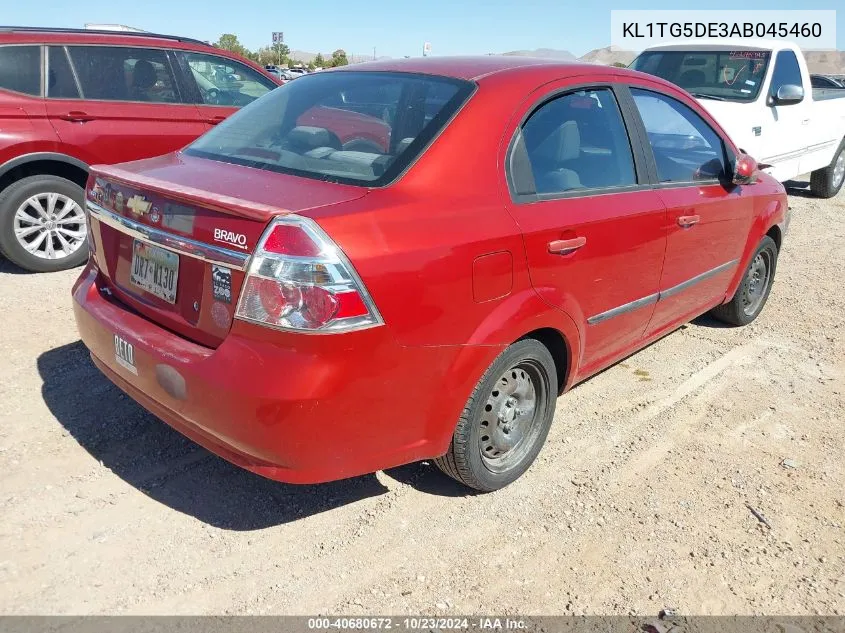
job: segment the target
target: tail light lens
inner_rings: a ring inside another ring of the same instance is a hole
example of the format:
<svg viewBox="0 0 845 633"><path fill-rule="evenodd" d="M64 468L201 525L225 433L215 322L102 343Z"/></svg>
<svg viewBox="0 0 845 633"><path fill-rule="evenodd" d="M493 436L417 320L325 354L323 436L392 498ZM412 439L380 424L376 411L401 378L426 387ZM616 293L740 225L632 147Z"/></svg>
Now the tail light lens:
<svg viewBox="0 0 845 633"><path fill-rule="evenodd" d="M279 329L310 332L333 332L346 331L379 325L383 322L375 306L351 264L336 244L311 220L296 216L287 216L273 221L263 235L251 260L236 312L237 318Z"/></svg>

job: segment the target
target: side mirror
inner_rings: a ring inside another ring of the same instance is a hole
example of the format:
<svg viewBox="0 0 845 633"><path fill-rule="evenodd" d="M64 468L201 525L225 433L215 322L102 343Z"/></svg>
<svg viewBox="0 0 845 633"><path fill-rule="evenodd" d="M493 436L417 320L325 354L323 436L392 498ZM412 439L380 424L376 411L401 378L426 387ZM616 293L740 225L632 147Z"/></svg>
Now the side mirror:
<svg viewBox="0 0 845 633"><path fill-rule="evenodd" d="M755 159L745 154L739 154L736 159L732 179L732 183L736 185L745 185L754 184L757 180L758 164Z"/></svg>
<svg viewBox="0 0 845 633"><path fill-rule="evenodd" d="M784 84L779 87L772 99L773 105L790 105L800 103L804 97L804 91L801 86L793 84Z"/></svg>

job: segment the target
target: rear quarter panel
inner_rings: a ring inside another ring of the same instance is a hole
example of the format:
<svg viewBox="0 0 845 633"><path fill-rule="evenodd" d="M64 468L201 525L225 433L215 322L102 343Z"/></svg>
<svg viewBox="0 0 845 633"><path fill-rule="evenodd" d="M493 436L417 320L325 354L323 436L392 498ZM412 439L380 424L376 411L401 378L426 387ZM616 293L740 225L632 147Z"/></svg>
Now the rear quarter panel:
<svg viewBox="0 0 845 633"><path fill-rule="evenodd" d="M0 90L0 170L5 163L26 154L45 152L63 152L58 138L48 121L43 100Z"/></svg>
<svg viewBox="0 0 845 633"><path fill-rule="evenodd" d="M401 346L459 349L440 378L443 392L432 412L432 435L444 452L461 410L479 378L503 348L532 330L549 327L563 333L578 354L578 333L570 319L541 300L530 285L521 231L504 207L498 191L499 170L497 150L507 121L524 93L518 85L509 95L483 85L414 165L391 186L373 190L363 198L335 207L326 207L306 212L330 234L351 260L373 298L389 330ZM419 367L421 373L432 371L427 367ZM479 259L493 254L493 260Z"/></svg>

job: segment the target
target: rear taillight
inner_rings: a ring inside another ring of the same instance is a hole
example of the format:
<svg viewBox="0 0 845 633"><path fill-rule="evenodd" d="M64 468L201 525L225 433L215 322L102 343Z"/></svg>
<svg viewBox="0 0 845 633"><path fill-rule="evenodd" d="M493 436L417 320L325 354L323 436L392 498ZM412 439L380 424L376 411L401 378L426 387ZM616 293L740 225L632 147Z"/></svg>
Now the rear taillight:
<svg viewBox="0 0 845 633"><path fill-rule="evenodd" d="M286 216L273 221L263 235L251 260L236 312L237 318L280 329L311 332L338 332L379 325L383 322L375 306L351 264L342 252L317 224L308 219L297 216Z"/></svg>

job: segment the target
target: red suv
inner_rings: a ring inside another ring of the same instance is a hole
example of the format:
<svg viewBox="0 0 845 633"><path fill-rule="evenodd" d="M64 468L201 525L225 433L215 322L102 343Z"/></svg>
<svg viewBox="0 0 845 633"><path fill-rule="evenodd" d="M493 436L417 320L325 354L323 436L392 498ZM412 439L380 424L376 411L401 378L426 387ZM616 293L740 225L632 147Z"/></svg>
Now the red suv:
<svg viewBox="0 0 845 633"><path fill-rule="evenodd" d="M240 107L273 89L280 83L255 64L201 42L184 38L139 33L2 27L0 31L0 245L0 252L19 266L32 271L54 271L82 264L87 256L86 229L83 211L84 187L91 164L120 162L155 156L183 147Z"/></svg>
<svg viewBox="0 0 845 633"><path fill-rule="evenodd" d="M502 57L436 58L380 62L301 77L251 104L177 154L92 171L86 198L91 220L91 258L72 291L76 322L94 361L111 380L152 412L219 455L264 476L291 482L323 482L431 457L450 476L483 491L509 484L529 467L546 439L558 394L708 310L730 324L748 324L760 313L770 292L788 215L785 189L736 148L716 122L686 92L656 77L622 69Z"/></svg>

